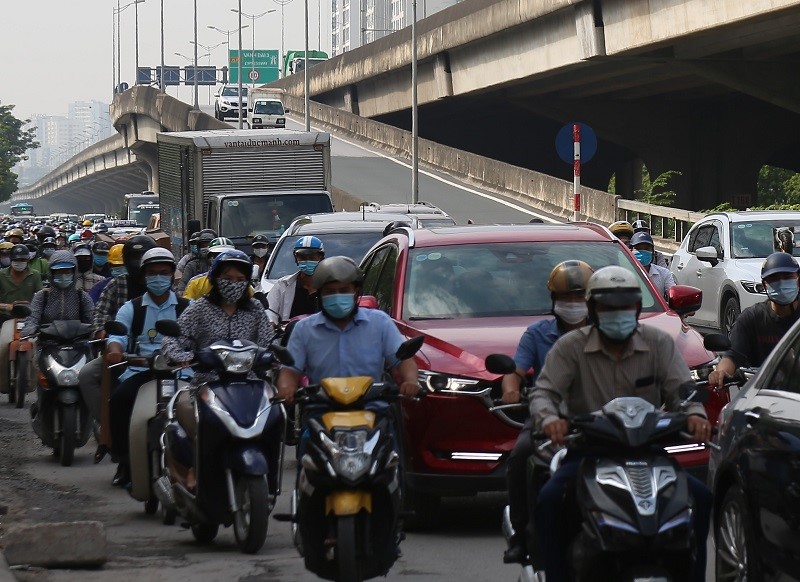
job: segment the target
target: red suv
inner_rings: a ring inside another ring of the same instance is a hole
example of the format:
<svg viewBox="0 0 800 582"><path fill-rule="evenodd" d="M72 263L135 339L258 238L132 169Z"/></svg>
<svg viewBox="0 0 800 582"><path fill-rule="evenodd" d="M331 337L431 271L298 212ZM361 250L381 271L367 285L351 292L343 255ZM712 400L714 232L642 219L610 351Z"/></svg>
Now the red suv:
<svg viewBox="0 0 800 582"><path fill-rule="evenodd" d="M639 275L643 296L641 322L659 327L672 335L696 378L707 377L715 355L704 349L701 335L684 324L676 311L684 311L700 304L700 291L690 287L673 287L669 305L659 296L629 250L601 226L587 223L451 227L427 230L395 229L369 250L361 264L365 272L363 295L376 297L377 307L389 313L405 336L425 335L425 344L417 356L421 383L435 392L421 400L403 400L400 426L407 490L417 512L430 514L442 496L471 494L482 491L505 490L506 458L512 449L527 411L491 410L501 393L497 376L487 372L483 359L492 352L513 355L525 328L536 320L551 315L552 302L545 284L553 267L564 260L581 259L596 269L610 265L622 265ZM707 453L702 445L683 444L673 450L685 465L706 465ZM728 397L715 394L707 405L710 418L715 420Z"/></svg>

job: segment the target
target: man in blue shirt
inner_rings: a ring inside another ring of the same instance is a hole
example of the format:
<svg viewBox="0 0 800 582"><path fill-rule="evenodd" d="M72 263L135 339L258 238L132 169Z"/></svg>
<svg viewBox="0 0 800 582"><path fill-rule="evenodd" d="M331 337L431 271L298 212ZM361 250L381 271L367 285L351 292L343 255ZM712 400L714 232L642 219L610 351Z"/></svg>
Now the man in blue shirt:
<svg viewBox="0 0 800 582"><path fill-rule="evenodd" d="M521 338L514 359L517 368L515 372L504 376L502 383L502 399L505 404L519 403L522 385L529 370L532 370L532 380L536 379L553 344L564 334L587 324L588 310L585 297L586 285L594 270L584 261L571 260L560 263L552 270L547 283L553 304L554 319L539 320L528 327ZM530 438L532 425L529 418L520 434L507 462L507 479L510 519L515 533L504 555L504 563L524 562L528 554L527 531L529 519L527 465L534 448Z"/></svg>
<svg viewBox="0 0 800 582"><path fill-rule="evenodd" d="M311 384L317 384L325 377L371 376L375 381L382 381L385 367L396 363L395 353L404 340L393 321L383 311L357 308L357 299L361 292L363 274L352 260L346 257L338 256L321 260L314 273L312 284L318 290L322 310L298 322L291 335L287 347L294 359L294 365L282 367L277 383L279 396L291 404L303 373L307 375ZM417 365L412 358L399 363L395 370L400 392L407 396L415 396L419 390Z"/></svg>
<svg viewBox="0 0 800 582"><path fill-rule="evenodd" d="M176 320L188 302L179 298L171 291L176 267L176 262L171 252L160 247L146 251L142 258L141 268L147 289L144 295L124 303L117 312L116 321L125 325L128 330L128 335L112 335L108 338L105 356L106 364L111 365L122 362L125 353L135 353L144 357L152 356L160 348L163 336L156 331L155 322L161 320ZM130 481L130 471L128 463L129 435L129 424L139 387L153 378L150 368L130 365L119 377L119 384L114 391L110 400L111 428L114 455L119 460L119 467L112 483L117 486L126 486Z"/></svg>

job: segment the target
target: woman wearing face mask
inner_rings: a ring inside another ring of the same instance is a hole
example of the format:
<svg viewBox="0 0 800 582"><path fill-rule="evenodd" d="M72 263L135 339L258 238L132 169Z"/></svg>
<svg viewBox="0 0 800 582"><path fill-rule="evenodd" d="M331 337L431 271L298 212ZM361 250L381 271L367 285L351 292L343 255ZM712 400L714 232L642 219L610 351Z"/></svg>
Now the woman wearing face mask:
<svg viewBox="0 0 800 582"><path fill-rule="evenodd" d="M73 252L77 260L78 272L76 283L78 288L88 292L97 284L105 279L102 276L93 272L93 256L92 251L88 244L83 243L76 246Z"/></svg>
<svg viewBox="0 0 800 582"><path fill-rule="evenodd" d="M560 263L551 272L547 284L552 300L554 318L536 321L526 329L520 341L514 359L518 369L513 373L504 376L502 383L502 399L505 404L519 403L521 389L528 371L533 370L532 378L533 382L544 364L545 357L557 339L564 334L587 324L588 310L585 296L586 286L594 270L586 263L577 259ZM510 516L515 533L504 555L504 563L514 563L523 561L527 554L528 542L526 535L529 512L528 503L530 496L527 486L527 462L533 451L530 420L521 433L507 461L507 483L509 495Z"/></svg>
<svg viewBox="0 0 800 582"><path fill-rule="evenodd" d="M325 258L323 242L319 238L312 236L303 236L296 241L293 252L298 269L296 273L278 279L267 296L269 304L268 312L270 321L276 324L287 321L297 316L315 313L319 311L317 300L317 292L312 283L312 277L319 262Z"/></svg>
<svg viewBox="0 0 800 582"><path fill-rule="evenodd" d="M653 262L654 258L654 243L650 234L646 232L636 232L631 239L630 243L633 253L637 260L644 268L653 284L662 297L666 297L667 290L676 284L674 276L667 268L658 265Z"/></svg>

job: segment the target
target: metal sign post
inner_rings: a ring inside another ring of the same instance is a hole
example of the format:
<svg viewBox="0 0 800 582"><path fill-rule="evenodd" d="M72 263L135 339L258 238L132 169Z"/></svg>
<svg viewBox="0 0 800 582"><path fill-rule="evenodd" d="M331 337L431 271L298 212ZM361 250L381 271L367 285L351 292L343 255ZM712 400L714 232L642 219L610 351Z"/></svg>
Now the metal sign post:
<svg viewBox="0 0 800 582"><path fill-rule="evenodd" d="M574 161L573 168L573 198L574 202L573 215L572 221L578 221L581 208L580 181L581 159L580 143L581 137L581 133L580 124L576 123L573 126Z"/></svg>
<svg viewBox="0 0 800 582"><path fill-rule="evenodd" d="M593 129L584 123L573 122L565 125L560 129L556 137L555 143L558 156L566 163L573 164L573 205L572 220L576 221L580 219L581 205L581 165L590 161L594 156L597 150L597 139Z"/></svg>

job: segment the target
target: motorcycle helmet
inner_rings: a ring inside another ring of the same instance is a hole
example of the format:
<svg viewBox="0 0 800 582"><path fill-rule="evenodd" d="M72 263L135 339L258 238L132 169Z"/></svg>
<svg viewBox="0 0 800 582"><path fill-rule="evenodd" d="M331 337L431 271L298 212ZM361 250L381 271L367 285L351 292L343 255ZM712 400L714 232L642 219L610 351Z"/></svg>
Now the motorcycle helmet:
<svg viewBox="0 0 800 582"><path fill-rule="evenodd" d="M763 280L773 275L783 273L796 273L800 270L800 266L791 254L783 252L776 252L769 255L763 263L761 269L761 279Z"/></svg>
<svg viewBox="0 0 800 582"><path fill-rule="evenodd" d="M312 286L316 289L322 288L325 284L330 282L353 283L360 286L363 279L363 273L351 258L343 256L335 256L329 258L323 259L317 266L312 278Z"/></svg>
<svg viewBox="0 0 800 582"><path fill-rule="evenodd" d="M610 306L618 307L637 303L641 303L642 297L638 279L634 273L623 267L617 266L606 266L593 273L587 284L586 295L587 302L594 302Z"/></svg>
<svg viewBox="0 0 800 582"><path fill-rule="evenodd" d="M634 231L632 225L626 221L618 221L613 223L609 226L609 230L618 238L621 236L627 238L633 237Z"/></svg>
<svg viewBox="0 0 800 582"><path fill-rule="evenodd" d="M650 227L648 222L644 220L640 219L633 222L631 226L632 226L634 233L643 232L650 232Z"/></svg>
<svg viewBox="0 0 800 582"><path fill-rule="evenodd" d="M654 242L649 232L643 231L639 231L632 236L630 240L630 246L633 247L640 244L648 244L654 248Z"/></svg>
<svg viewBox="0 0 800 582"><path fill-rule="evenodd" d="M561 295L573 292L580 291L585 292L588 282L594 271L587 263L579 260L570 260L557 264L551 272L547 284L548 290L554 295Z"/></svg>
<svg viewBox="0 0 800 582"><path fill-rule="evenodd" d="M46 225L39 229L37 233L37 237L41 245L46 239L51 238L55 239L57 233L55 229L51 226Z"/></svg>
<svg viewBox="0 0 800 582"><path fill-rule="evenodd" d="M108 227L109 226L104 223L100 223L95 227L95 231L98 233L107 233L108 231Z"/></svg>
<svg viewBox="0 0 800 582"><path fill-rule="evenodd" d="M136 235L127 240L124 244L122 253L123 257L123 263L127 270L128 274L135 277L139 274L141 260L143 255L149 250L156 247L156 243L151 237L144 235Z"/></svg>
<svg viewBox="0 0 800 582"><path fill-rule="evenodd" d="M91 220L87 219L82 222L82 226L85 227L90 227L94 224L93 223Z"/></svg>
<svg viewBox="0 0 800 582"><path fill-rule="evenodd" d="M324 246L322 242L318 237L312 236L302 236L295 242L293 250L295 256L300 255L307 254L322 253L324 256Z"/></svg>
<svg viewBox="0 0 800 582"><path fill-rule="evenodd" d="M214 260L211 268L209 272L209 280L214 281L218 278L222 271L229 266L234 266L238 269L249 279L252 269L252 262L246 253L245 253L234 248L225 250L218 255Z"/></svg>
<svg viewBox="0 0 800 582"><path fill-rule="evenodd" d="M114 244L110 249L108 255L108 263L112 266L120 266L124 264L123 258L123 254L124 244Z"/></svg>
<svg viewBox="0 0 800 582"><path fill-rule="evenodd" d="M143 269L146 265L160 263L171 264L174 270L176 266L176 262L172 253L168 250L161 247L154 247L143 254L141 262L141 268Z"/></svg>
<svg viewBox="0 0 800 582"><path fill-rule="evenodd" d="M30 261L30 252L28 249L28 247L22 244L15 244L11 249L11 261L19 261L21 260Z"/></svg>
<svg viewBox="0 0 800 582"><path fill-rule="evenodd" d="M79 238L82 240L90 240L94 238L94 235L91 230L87 229L85 229L80 233Z"/></svg>

